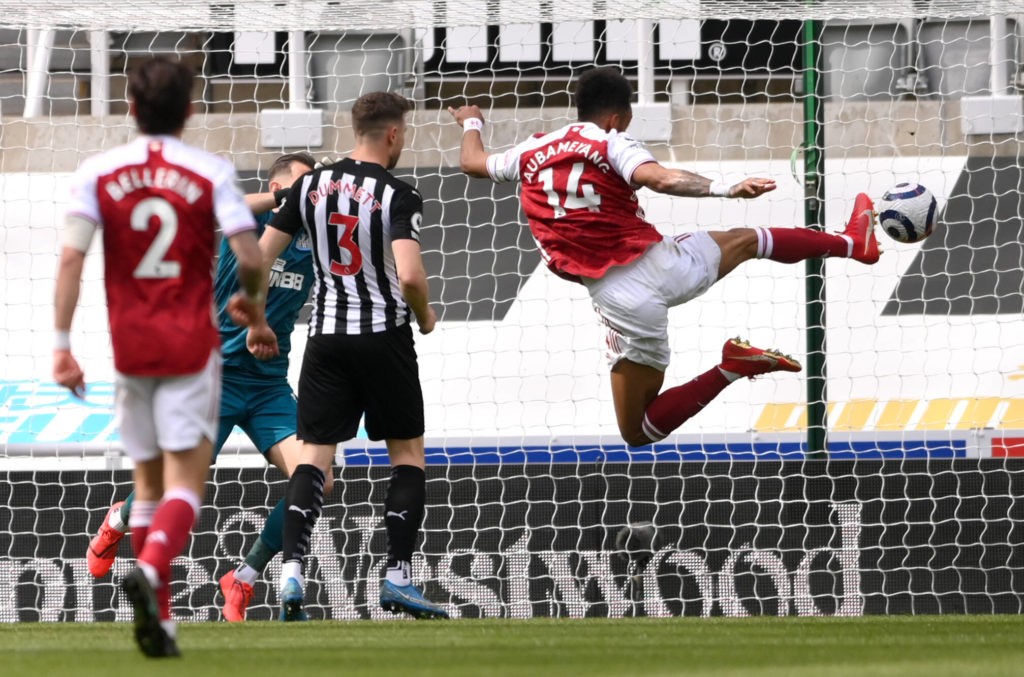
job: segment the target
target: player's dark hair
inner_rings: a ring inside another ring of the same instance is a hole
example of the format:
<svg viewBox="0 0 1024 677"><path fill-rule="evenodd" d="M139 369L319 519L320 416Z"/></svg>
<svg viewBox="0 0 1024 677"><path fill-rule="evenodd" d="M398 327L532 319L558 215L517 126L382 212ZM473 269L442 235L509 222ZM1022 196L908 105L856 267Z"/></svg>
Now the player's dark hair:
<svg viewBox="0 0 1024 677"><path fill-rule="evenodd" d="M298 152L280 155L269 168L267 176L268 181L272 181L276 177L286 173L290 173L294 163L299 163L311 169L315 166L315 160L309 153L303 152Z"/></svg>
<svg viewBox="0 0 1024 677"><path fill-rule="evenodd" d="M175 134L184 128L190 106L194 75L190 66L158 56L145 60L132 69L128 77L128 92L135 105L135 115L139 130L145 134Z"/></svg>
<svg viewBox="0 0 1024 677"><path fill-rule="evenodd" d="M355 135L363 135L382 131L391 125L401 123L405 114L413 108L413 103L401 95L391 92L372 92L359 97L352 108L352 122Z"/></svg>
<svg viewBox="0 0 1024 677"><path fill-rule="evenodd" d="M577 80L575 98L578 117L579 121L590 121L603 114L629 111L634 91L629 81L616 67L607 66L592 69L581 74Z"/></svg>

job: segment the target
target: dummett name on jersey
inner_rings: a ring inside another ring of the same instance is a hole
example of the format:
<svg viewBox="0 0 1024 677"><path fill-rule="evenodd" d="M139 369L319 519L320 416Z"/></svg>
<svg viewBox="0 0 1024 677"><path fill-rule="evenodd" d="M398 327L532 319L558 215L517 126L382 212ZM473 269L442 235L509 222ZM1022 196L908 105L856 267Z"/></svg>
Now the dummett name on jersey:
<svg viewBox="0 0 1024 677"><path fill-rule="evenodd" d="M320 200L336 193L339 195L339 199L349 199L368 206L370 213L381 210L382 206L374 197L373 193L352 183L340 179L336 181L330 181L307 193L307 197L314 206L318 204Z"/></svg>
<svg viewBox="0 0 1024 677"><path fill-rule="evenodd" d="M108 181L104 185L104 189L113 200L119 201L136 190L146 188L155 188L173 191L181 196L190 204L194 204L203 194L203 189L194 180L172 168L164 167L158 167L154 172L150 167L128 167L119 171Z"/></svg>

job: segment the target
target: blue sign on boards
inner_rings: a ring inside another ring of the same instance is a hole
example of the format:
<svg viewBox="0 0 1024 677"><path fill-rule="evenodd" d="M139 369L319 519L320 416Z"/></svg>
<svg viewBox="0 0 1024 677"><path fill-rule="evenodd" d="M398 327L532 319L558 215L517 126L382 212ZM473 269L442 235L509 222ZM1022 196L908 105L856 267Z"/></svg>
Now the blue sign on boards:
<svg viewBox="0 0 1024 677"><path fill-rule="evenodd" d="M533 463L722 461L793 460L802 458L806 448L803 440L714 442L706 441L663 443L634 448L606 441L550 444L525 443L521 440L509 439L507 443L439 446L427 436L427 462L437 465ZM78 399L57 384L34 381L0 381L0 445L92 444L120 442L114 420L114 384L110 382L90 382L85 399ZM932 458L965 458L967 444L964 438L952 435L946 438L873 439L830 443L830 458L848 460ZM386 448L364 448L357 444L344 452L347 465L385 465L389 464ZM365 438L365 431L360 429L359 438ZM236 427L235 436L243 438Z"/></svg>
<svg viewBox="0 0 1024 677"><path fill-rule="evenodd" d="M66 389L56 384L30 380L16 381L0 381L0 443L11 445L38 444L78 444L112 442L119 440L114 422L114 384L110 382L88 383L85 399L76 398Z"/></svg>

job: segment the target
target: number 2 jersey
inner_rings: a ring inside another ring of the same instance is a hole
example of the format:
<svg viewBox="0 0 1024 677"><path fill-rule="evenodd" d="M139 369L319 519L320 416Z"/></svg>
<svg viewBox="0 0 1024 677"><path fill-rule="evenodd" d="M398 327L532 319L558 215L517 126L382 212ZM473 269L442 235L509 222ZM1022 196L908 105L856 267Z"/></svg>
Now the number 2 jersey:
<svg viewBox="0 0 1024 677"><path fill-rule="evenodd" d="M638 166L655 160L639 141L614 130L607 133L592 122L571 124L550 133L536 135L505 152L487 156L487 172L495 182L521 181L521 202L534 238L548 267L559 276L576 281L581 277L600 278L611 266L627 264L642 255L650 245L664 238L645 218L629 179Z"/></svg>
<svg viewBox="0 0 1024 677"><path fill-rule="evenodd" d="M191 374L201 370L220 343L213 317L212 267L215 230L220 226L225 238L257 227L240 191L234 168L225 160L189 146L172 136L141 136L134 141L86 160L73 175L68 215L86 219L102 229L105 285L115 367L122 375L158 377Z"/></svg>

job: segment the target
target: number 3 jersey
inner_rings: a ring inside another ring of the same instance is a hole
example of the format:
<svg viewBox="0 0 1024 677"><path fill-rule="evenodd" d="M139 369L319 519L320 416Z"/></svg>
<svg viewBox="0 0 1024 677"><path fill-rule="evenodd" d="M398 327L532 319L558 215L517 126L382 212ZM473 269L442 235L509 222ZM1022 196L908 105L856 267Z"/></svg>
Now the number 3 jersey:
<svg viewBox="0 0 1024 677"><path fill-rule="evenodd" d="M104 274L115 367L122 374L137 376L171 376L200 372L220 342L213 318L212 265L216 227L222 228L225 238L257 227L239 189L234 168L225 161L169 136L142 136L132 142L86 160L73 175L68 215L85 219L103 230Z"/></svg>
<svg viewBox="0 0 1024 677"><path fill-rule="evenodd" d="M619 131L605 132L592 122L571 124L550 133L536 135L505 152L488 156L486 166L490 177L497 182L521 181L521 202L534 238L548 267L558 275L576 281L581 277L600 278L611 266L627 264L642 255L650 245L661 240L663 236L645 219L630 180L637 167L655 160L640 142Z"/></svg>
<svg viewBox="0 0 1024 677"><path fill-rule="evenodd" d="M380 164L346 159L307 174L296 180L287 199L268 227L294 235L305 228L313 254L315 283L312 295L312 312L309 325L309 336L329 334L369 334L389 330L409 322L410 309L401 294L391 242L400 239L418 240L423 208L423 199L413 186L395 177Z"/></svg>

